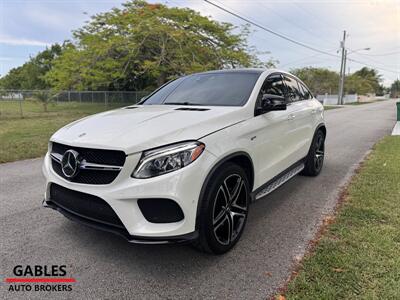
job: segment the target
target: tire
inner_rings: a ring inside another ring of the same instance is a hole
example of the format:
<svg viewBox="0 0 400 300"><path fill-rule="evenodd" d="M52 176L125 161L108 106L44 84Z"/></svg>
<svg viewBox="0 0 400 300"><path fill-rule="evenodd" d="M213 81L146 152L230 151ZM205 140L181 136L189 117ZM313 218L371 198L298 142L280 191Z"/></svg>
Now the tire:
<svg viewBox="0 0 400 300"><path fill-rule="evenodd" d="M325 135L322 130L318 130L315 134L307 156L305 162L305 167L301 173L301 175L310 176L317 176L321 171L323 166L325 151Z"/></svg>
<svg viewBox="0 0 400 300"><path fill-rule="evenodd" d="M194 243L195 247L204 252L216 254L223 254L233 248L240 238L246 224L250 200L249 187L248 179L244 170L239 166L233 163L226 163L219 168L212 176L208 182L205 192L201 200L201 205L198 218L199 239Z"/></svg>

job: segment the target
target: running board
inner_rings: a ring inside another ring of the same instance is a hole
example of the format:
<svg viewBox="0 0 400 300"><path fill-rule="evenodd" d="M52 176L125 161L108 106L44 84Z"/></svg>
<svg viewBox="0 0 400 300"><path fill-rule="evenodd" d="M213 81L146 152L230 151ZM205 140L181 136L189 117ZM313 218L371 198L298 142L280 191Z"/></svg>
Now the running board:
<svg viewBox="0 0 400 300"><path fill-rule="evenodd" d="M273 191L299 173L303 170L305 166L304 163L302 163L290 169L286 172L271 182L261 189L261 191L257 192L253 200L257 200L265 196Z"/></svg>

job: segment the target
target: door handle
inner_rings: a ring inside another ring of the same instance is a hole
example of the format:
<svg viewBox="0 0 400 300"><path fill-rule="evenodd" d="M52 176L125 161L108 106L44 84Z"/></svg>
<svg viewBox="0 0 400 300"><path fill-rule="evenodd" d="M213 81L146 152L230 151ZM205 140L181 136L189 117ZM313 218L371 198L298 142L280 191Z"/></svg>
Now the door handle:
<svg viewBox="0 0 400 300"><path fill-rule="evenodd" d="M290 120L288 121L295 119L295 115L293 114L289 114L287 118L287 120Z"/></svg>
<svg viewBox="0 0 400 300"><path fill-rule="evenodd" d="M317 109L312 109L311 112L311 114L316 114L317 113Z"/></svg>

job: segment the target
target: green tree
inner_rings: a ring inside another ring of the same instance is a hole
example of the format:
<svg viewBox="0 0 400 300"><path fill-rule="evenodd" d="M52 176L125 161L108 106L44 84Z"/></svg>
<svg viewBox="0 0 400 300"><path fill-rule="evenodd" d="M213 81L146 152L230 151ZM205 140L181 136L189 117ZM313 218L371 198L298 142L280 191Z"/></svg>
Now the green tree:
<svg viewBox="0 0 400 300"><path fill-rule="evenodd" d="M395 80L392 84L390 89L390 93L392 98L399 98L400 96L400 80L399 79Z"/></svg>
<svg viewBox="0 0 400 300"><path fill-rule="evenodd" d="M300 78L310 89L315 95L328 93L329 94L336 94L338 90L339 77L338 73L325 68L303 67L305 68L299 68L291 70L290 72Z"/></svg>
<svg viewBox="0 0 400 300"><path fill-rule="evenodd" d="M306 83L314 94L326 94L324 93L334 94L338 94L339 75L338 73L324 68L305 67L291 70L291 72L297 76ZM346 94L354 94L356 93L361 95L369 93L375 93L378 95L384 95L384 88L381 84L382 79L380 74L376 70L365 67L347 76L346 75L344 90Z"/></svg>
<svg viewBox="0 0 400 300"><path fill-rule="evenodd" d="M346 94L357 94L364 95L368 93L372 93L374 92L374 88L372 84L367 80L366 80L362 77L361 76L354 73L346 77L344 89Z"/></svg>
<svg viewBox="0 0 400 300"><path fill-rule="evenodd" d="M253 50L247 46L248 27L237 28L231 24L214 21L188 8L172 8L159 4L152 4L139 0L126 2L121 9L115 7L109 12L98 14L92 17L90 22L82 28L73 32L74 42L66 47L61 56L55 61L54 66L45 76L47 81L57 89L78 89L137 90L159 86L171 78L184 74L213 69L259 66L263 65L256 57Z"/></svg>
<svg viewBox="0 0 400 300"><path fill-rule="evenodd" d="M21 66L13 69L6 75L0 79L0 87L4 89L22 89L27 90L42 89L46 89L50 87L49 83L45 82L44 76L52 67L54 59L60 55L62 51L62 46L58 44L55 44L48 48L43 51L38 53L35 57L31 57L28 62L25 63Z"/></svg>
<svg viewBox="0 0 400 300"><path fill-rule="evenodd" d="M345 86L345 92L351 94L358 93L356 94L361 94L374 93L378 95L383 95L383 88L381 84L382 78L378 71L371 69L367 67L363 67L363 68L346 77Z"/></svg>
<svg viewBox="0 0 400 300"><path fill-rule="evenodd" d="M19 66L21 67L14 68L10 70L8 74L0 78L0 88L3 89L22 89L22 85L24 77L23 72L23 66Z"/></svg>

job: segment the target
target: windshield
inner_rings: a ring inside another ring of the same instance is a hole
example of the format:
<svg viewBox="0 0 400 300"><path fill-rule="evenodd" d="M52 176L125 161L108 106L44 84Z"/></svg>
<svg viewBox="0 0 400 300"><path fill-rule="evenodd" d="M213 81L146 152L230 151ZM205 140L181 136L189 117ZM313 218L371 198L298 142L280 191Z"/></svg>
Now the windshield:
<svg viewBox="0 0 400 300"><path fill-rule="evenodd" d="M247 101L258 78L261 73L243 72L210 73L195 74L180 78L165 85L155 92L142 102L143 105L169 104L174 105L193 105L216 106L243 106Z"/></svg>

